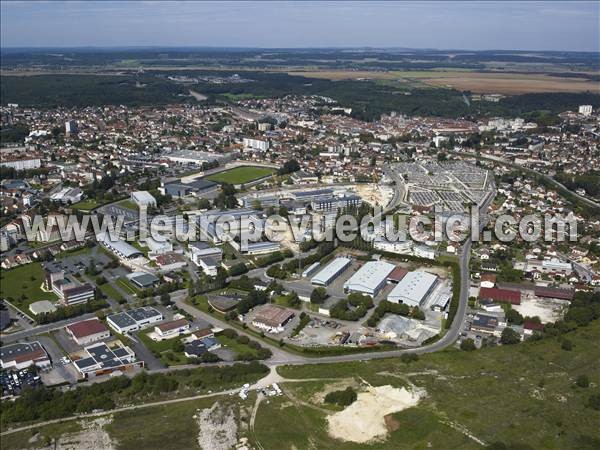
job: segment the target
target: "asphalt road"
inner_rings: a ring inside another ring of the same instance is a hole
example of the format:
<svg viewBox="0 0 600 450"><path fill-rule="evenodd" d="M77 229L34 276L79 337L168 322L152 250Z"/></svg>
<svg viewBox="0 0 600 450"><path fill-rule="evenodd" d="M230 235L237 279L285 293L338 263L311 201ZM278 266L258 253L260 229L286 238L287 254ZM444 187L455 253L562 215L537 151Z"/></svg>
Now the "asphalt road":
<svg viewBox="0 0 600 450"><path fill-rule="evenodd" d="M50 331L57 330L66 326L72 323L96 317L94 313L88 313L81 316L37 326L29 329L9 334L2 334L1 339L3 344L25 339L26 340L31 337Z"/></svg>

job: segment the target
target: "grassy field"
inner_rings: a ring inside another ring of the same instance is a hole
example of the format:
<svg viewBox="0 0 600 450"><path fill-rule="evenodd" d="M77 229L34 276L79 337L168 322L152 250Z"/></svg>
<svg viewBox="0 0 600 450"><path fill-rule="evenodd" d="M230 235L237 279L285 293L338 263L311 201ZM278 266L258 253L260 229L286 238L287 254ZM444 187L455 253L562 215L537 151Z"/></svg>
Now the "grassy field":
<svg viewBox="0 0 600 450"><path fill-rule="evenodd" d="M339 441L328 436L326 418L327 412L323 410L323 405L312 404L308 405L290 402L287 397L280 397L260 404L255 424L254 437L264 449L308 449L313 448L324 449L357 450L366 449L381 450L438 448L439 449L473 449L481 447L462 434L445 425L440 426L437 417L433 412L419 408L411 408L392 415L400 427L390 434L386 440L367 444L361 444ZM284 385L285 391L289 389L289 385Z"/></svg>
<svg viewBox="0 0 600 450"><path fill-rule="evenodd" d="M154 341L147 335L154 331L154 326L143 331L139 332L138 336L145 346L157 356L165 365L169 366L187 363L187 358L183 352L178 352L174 351L174 345L181 340L178 338L169 339L161 341Z"/></svg>
<svg viewBox="0 0 600 450"><path fill-rule="evenodd" d="M148 257L149 248L146 246L142 245L139 241L135 240L135 241L130 242L131 245L143 253L145 257Z"/></svg>
<svg viewBox="0 0 600 450"><path fill-rule="evenodd" d="M108 435L113 443L118 443L118 448L122 450L154 449L161 450L167 448L198 449L197 436L199 429L198 425L193 417L198 409L210 408L215 401L229 399L221 399L217 397L143 409L118 413L113 416L111 423L104 426L104 430ZM2 449L14 449L33 448L44 445L49 445L52 439L56 439L65 433L76 433L82 431L82 426L77 422L73 421L65 423L43 427L35 430L9 435L2 438ZM38 433L38 441L33 444L29 441ZM62 436L66 440L76 440L75 436L68 437ZM164 439L169 439L167 444Z"/></svg>
<svg viewBox="0 0 600 450"><path fill-rule="evenodd" d="M590 395L599 392L600 378L600 347L594 344L600 339L600 322L596 321L586 328L581 328L567 336L574 345L573 351L562 350L560 340L548 338L542 341L524 343L519 345L490 348L470 353L450 350L423 356L416 362L406 364L397 359L391 359L323 365L288 366L278 369L281 374L290 378L344 378L350 376L361 378L374 385L379 385L394 378L412 383L418 387L426 389L428 396L417 408L416 414L426 415L428 421L435 419L430 432L436 432L449 421L467 429L471 434L487 443L500 442L523 445L535 449L600 449L600 434L597 424L600 419L600 412L585 406ZM575 387L575 377L586 374L592 384L587 388ZM257 421L257 436L260 441L262 432L267 440L271 439L268 428L262 429ZM410 443L406 445L399 443L396 448L424 448ZM282 428L283 424L275 423L267 426ZM449 443L438 448L454 448ZM293 444L302 449L301 440ZM455 448L464 448L460 443ZM280 412L282 420L286 415Z"/></svg>
<svg viewBox="0 0 600 450"><path fill-rule="evenodd" d="M224 97L225 97L229 100L234 101L238 101L256 98L262 98L262 96L259 96L248 93L237 94L229 93L225 93L223 94L219 94Z"/></svg>
<svg viewBox="0 0 600 450"><path fill-rule="evenodd" d="M118 302L123 300L123 296L110 284L109 283L105 283L105 284L99 286L99 288L103 294L112 299Z"/></svg>
<svg viewBox="0 0 600 450"><path fill-rule="evenodd" d="M33 263L8 270L0 270L0 296L3 298L15 299L12 302L14 306L29 314L28 306L32 303L41 300L57 300L55 293L41 291L41 287L44 277L44 272L40 263Z"/></svg>
<svg viewBox="0 0 600 450"><path fill-rule="evenodd" d="M345 80L365 79L377 81L417 81L424 85L439 87L448 87L460 90L467 90L477 93L497 93L510 95L515 94L561 92L580 92L591 91L600 94L600 88L597 83L581 78L558 77L540 74L478 72L469 70L456 70L441 69L437 70L417 71L366 71L338 70L321 70L301 72L289 72L289 74L311 78L318 78L336 81Z"/></svg>
<svg viewBox="0 0 600 450"><path fill-rule="evenodd" d="M74 209L84 211L89 211L101 205L94 199L87 199L76 203L70 206Z"/></svg>
<svg viewBox="0 0 600 450"><path fill-rule="evenodd" d="M46 426L38 429L2 436L1 441L3 449L15 449L38 448L44 447L49 448L54 440L67 433L74 433L79 432L83 429L78 422L72 421L70 422L60 423Z"/></svg>
<svg viewBox="0 0 600 450"><path fill-rule="evenodd" d="M132 295L136 295L139 291L127 278L123 277L122 277L117 280L117 282L121 287L123 289L127 292Z"/></svg>
<svg viewBox="0 0 600 450"><path fill-rule="evenodd" d="M221 344L222 347L227 348L234 352L236 356L236 359L244 359L244 355L245 356L257 357L257 351L251 347L246 344L240 344L235 340L222 335L218 335L220 336L216 336L217 341Z"/></svg>
<svg viewBox="0 0 600 450"><path fill-rule="evenodd" d="M138 205L136 203L129 199L125 199L117 203L117 205L121 206L121 207L135 211L138 211L139 209Z"/></svg>
<svg viewBox="0 0 600 450"><path fill-rule="evenodd" d="M232 403L235 411L244 410L246 415L251 407L255 397L253 393L246 401L242 401L237 397L214 397L117 413L112 416L112 420L101 428L103 434L107 434L113 444L112 448L123 450L153 449L162 450L166 448L191 449L199 449L198 440L199 426L194 417L198 410L209 408L216 402L228 404ZM54 447L53 440L62 436L61 443L77 446L78 438L86 438L78 433L87 433L79 421L70 421L12 434L2 437L2 449L47 448ZM242 435L246 434L246 424L239 423L238 434Z"/></svg>
<svg viewBox="0 0 600 450"><path fill-rule="evenodd" d="M273 174L276 170L271 168L261 167L244 166L230 169L207 176L206 179L219 183L227 183L236 185L250 182L267 176Z"/></svg>
<svg viewBox="0 0 600 450"><path fill-rule="evenodd" d="M125 450L177 448L198 448L197 439L197 432L198 426L193 417L197 409L210 407L215 399L210 399L145 409L132 413L128 412L116 414L112 423L105 428L111 437L119 443L119 448ZM168 435L168 445L164 440Z"/></svg>

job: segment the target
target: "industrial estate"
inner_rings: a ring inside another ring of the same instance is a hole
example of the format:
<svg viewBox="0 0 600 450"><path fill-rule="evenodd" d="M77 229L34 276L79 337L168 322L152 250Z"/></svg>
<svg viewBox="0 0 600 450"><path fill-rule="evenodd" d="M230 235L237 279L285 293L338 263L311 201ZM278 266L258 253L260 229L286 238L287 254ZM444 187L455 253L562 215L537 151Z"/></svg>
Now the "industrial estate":
<svg viewBox="0 0 600 450"><path fill-rule="evenodd" d="M573 52L450 52L375 50L114 50L40 51L2 48L0 232L0 372L2 448L198 448L209 449L391 448L600 449L600 352L600 94L597 53ZM433 71L531 76L535 69L549 72L559 86L510 94L493 83L473 91L435 85ZM109 225L66 237L65 228L90 220ZM589 89L563 92L560 77L580 77ZM567 222L540 232L532 216ZM356 223L339 234L340 222L351 219ZM373 94L373 107L364 104L367 93ZM403 232L403 239L391 239L390 232ZM393 63L410 73L401 76ZM500 235L514 233L509 243Z"/></svg>

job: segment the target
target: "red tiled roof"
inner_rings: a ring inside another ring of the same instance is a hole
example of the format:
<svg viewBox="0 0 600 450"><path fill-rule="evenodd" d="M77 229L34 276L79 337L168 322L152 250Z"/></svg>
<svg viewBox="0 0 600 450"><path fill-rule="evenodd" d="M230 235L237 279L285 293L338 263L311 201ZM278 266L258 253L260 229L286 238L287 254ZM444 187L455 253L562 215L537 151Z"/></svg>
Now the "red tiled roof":
<svg viewBox="0 0 600 450"><path fill-rule="evenodd" d="M506 289L494 288L480 288L479 297L481 299L489 298L501 302L505 302L517 305L521 303L521 295L519 291L510 290Z"/></svg>
<svg viewBox="0 0 600 450"><path fill-rule="evenodd" d="M284 323L288 321L294 314L294 313L283 308L277 306L269 305L265 305L255 316L255 321L260 322L266 325L274 327L279 326Z"/></svg>
<svg viewBox="0 0 600 450"><path fill-rule="evenodd" d="M488 281L494 283L495 285L497 277L495 274L491 274L485 273L486 274L482 274L480 279L482 283L483 282Z"/></svg>
<svg viewBox="0 0 600 450"><path fill-rule="evenodd" d="M544 325L540 323L536 322L525 321L523 325L524 329L527 329L531 330L540 331L544 329Z"/></svg>
<svg viewBox="0 0 600 450"><path fill-rule="evenodd" d="M103 323L96 319L91 319L82 321L69 325L66 327L71 333L71 334L77 338L80 338L104 332L108 330L108 329Z"/></svg>
<svg viewBox="0 0 600 450"><path fill-rule="evenodd" d="M397 267L388 275L387 280L397 281L397 282L401 281L408 272L409 271L401 267Z"/></svg>
<svg viewBox="0 0 600 450"><path fill-rule="evenodd" d="M551 287L536 286L534 290L535 295L541 297L548 297L552 298L568 300L572 300L574 295L574 291L570 289L553 288Z"/></svg>
<svg viewBox="0 0 600 450"><path fill-rule="evenodd" d="M175 329L188 325L188 321L187 320L182 318L183 319L178 319L173 321L164 323L156 326L158 328L163 332L169 331Z"/></svg>

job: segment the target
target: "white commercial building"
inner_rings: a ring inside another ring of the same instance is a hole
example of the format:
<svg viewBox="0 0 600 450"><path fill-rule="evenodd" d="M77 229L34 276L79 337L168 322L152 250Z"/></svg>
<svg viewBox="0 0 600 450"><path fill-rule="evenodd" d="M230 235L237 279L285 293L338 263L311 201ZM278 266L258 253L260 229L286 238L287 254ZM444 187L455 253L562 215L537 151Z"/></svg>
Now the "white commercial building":
<svg viewBox="0 0 600 450"><path fill-rule="evenodd" d="M248 138L244 138L243 141L243 147L255 150L266 151L269 149L270 145L268 141L261 140L257 139Z"/></svg>
<svg viewBox="0 0 600 450"><path fill-rule="evenodd" d="M178 150L164 156L174 162L182 164L191 164L201 166L215 161L224 162L230 159L231 155L216 154L212 153L193 150Z"/></svg>
<svg viewBox="0 0 600 450"><path fill-rule="evenodd" d="M173 245L170 241L166 240L162 241L158 241L150 237L146 239L145 243L149 250L148 255L149 257L153 257L174 251L173 250Z"/></svg>
<svg viewBox="0 0 600 450"><path fill-rule="evenodd" d="M68 133L75 133L78 131L77 122L74 120L70 120L65 122L65 132Z"/></svg>
<svg viewBox="0 0 600 450"><path fill-rule="evenodd" d="M101 375L118 370L126 369L136 363L136 357L134 352L127 346L118 346L110 348L104 341L85 347L85 354L82 358L74 360L73 365L85 378L91 374Z"/></svg>
<svg viewBox="0 0 600 450"><path fill-rule="evenodd" d="M21 343L16 343L2 346L0 349L0 368L5 369L9 369L20 370L33 365L43 368L50 367L51 363L47 353L43 347L37 340L33 342Z"/></svg>
<svg viewBox="0 0 600 450"><path fill-rule="evenodd" d="M420 306L427 296L431 294L437 283L437 276L423 271L412 271L405 275L403 278L388 295L387 300L393 303L402 303L412 307L416 307Z"/></svg>
<svg viewBox="0 0 600 450"><path fill-rule="evenodd" d="M190 328L190 323L186 319L183 318L172 321L163 323L155 326L154 331L160 339L169 339L189 332Z"/></svg>
<svg viewBox="0 0 600 450"><path fill-rule="evenodd" d="M315 285L322 286L327 286L346 270L347 267L351 264L352 260L346 257L338 257L325 267L321 270L311 279L311 283Z"/></svg>
<svg viewBox="0 0 600 450"><path fill-rule="evenodd" d="M155 198L147 191L135 191L131 193L131 200L136 203L140 207L156 207L157 203Z"/></svg>
<svg viewBox="0 0 600 450"><path fill-rule="evenodd" d="M126 242L118 238L113 241L110 236L109 232L105 232L96 236L97 241L103 246L121 258L127 259L131 259L143 256L142 252Z"/></svg>
<svg viewBox="0 0 600 450"><path fill-rule="evenodd" d="M79 202L82 199L83 193L80 188L72 188L66 187L55 193L50 196L50 200L55 201L59 201L66 204Z"/></svg>
<svg viewBox="0 0 600 450"><path fill-rule="evenodd" d="M41 158L19 158L11 159L8 157L3 157L1 163L0 161L0 166L5 167L10 167L18 171L24 170L35 169L41 167Z"/></svg>
<svg viewBox="0 0 600 450"><path fill-rule="evenodd" d="M385 285L389 274L395 269L395 265L382 261L369 261L362 266L344 285L344 290L348 292L355 292L373 296L376 296Z"/></svg>
<svg viewBox="0 0 600 450"><path fill-rule="evenodd" d="M146 328L153 323L154 323L164 320L163 315L157 310L151 307L142 307L110 315L106 318L108 325L118 333L122 334Z"/></svg>
<svg viewBox="0 0 600 450"><path fill-rule="evenodd" d="M65 329L75 342L80 345L87 345L93 342L107 340L110 336L110 332L106 326L97 319L90 319L74 323L66 326Z"/></svg>

